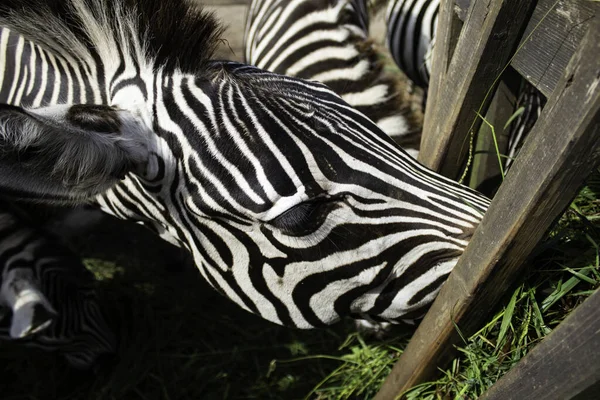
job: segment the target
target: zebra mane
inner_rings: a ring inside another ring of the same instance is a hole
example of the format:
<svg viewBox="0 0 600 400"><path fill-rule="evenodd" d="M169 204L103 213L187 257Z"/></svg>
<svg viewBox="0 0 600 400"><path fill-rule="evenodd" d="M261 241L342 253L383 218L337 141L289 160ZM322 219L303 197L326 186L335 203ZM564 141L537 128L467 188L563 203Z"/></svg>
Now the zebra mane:
<svg viewBox="0 0 600 400"><path fill-rule="evenodd" d="M171 0L167 2L160 0L2 0L0 7L0 25L15 31L34 43L57 55L88 64L92 69L99 61L111 68L119 68L119 62L123 58L142 68L146 67L154 70L161 68L167 72L178 70L185 73L196 73L204 69L217 47L223 28L213 15L183 0Z"/></svg>

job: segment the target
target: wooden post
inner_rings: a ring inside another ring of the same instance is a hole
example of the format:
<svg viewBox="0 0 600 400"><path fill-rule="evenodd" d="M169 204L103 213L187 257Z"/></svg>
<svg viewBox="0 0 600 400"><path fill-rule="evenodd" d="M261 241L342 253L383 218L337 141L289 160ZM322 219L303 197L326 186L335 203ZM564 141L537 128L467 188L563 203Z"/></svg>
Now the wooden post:
<svg viewBox="0 0 600 400"><path fill-rule="evenodd" d="M432 57L432 69L428 91L428 95L426 108L429 110L436 108L434 102L438 98L438 94L444 86L447 72L463 24L454 10L454 0L441 0L440 7L438 13L438 19L434 49ZM423 138L425 134L422 135L421 146L423 145Z"/></svg>
<svg viewBox="0 0 600 400"><path fill-rule="evenodd" d="M499 84L486 115L485 116L487 122L494 127L497 142L500 154L505 156L508 150L509 134L509 130L504 130L504 126L514 112L520 77L513 71L512 75L505 73L502 80ZM491 197L491 192L487 186L483 190L479 185L489 186L487 181L496 177L500 179L501 172L492 135L492 129L486 124L482 124L479 131L475 145L475 150L471 167L471 173L468 185ZM501 181L494 180L494 187L497 187ZM503 158L501 162L506 162Z"/></svg>
<svg viewBox="0 0 600 400"><path fill-rule="evenodd" d="M523 45L512 61L511 66L547 97L551 94L562 75L564 70L586 31L586 26L585 22L597 14L598 5L588 0L537 0L537 4L520 42L519 46ZM465 21L471 0L455 0L456 6L455 10L460 19Z"/></svg>
<svg viewBox="0 0 600 400"><path fill-rule="evenodd" d="M600 8L597 2L582 0L537 0L537 6L523 35L521 51L516 54L511 65L545 95L549 97L560 79L566 66L586 32L587 22L597 14Z"/></svg>
<svg viewBox="0 0 600 400"><path fill-rule="evenodd" d="M596 290L587 300L576 309L548 336L483 395L479 400L515 400L536 398L550 400L558 400L578 398L582 398L587 389L596 385L600 382L600 321L597 314L600 309L600 290ZM598 390L591 399L600 397Z"/></svg>
<svg viewBox="0 0 600 400"><path fill-rule="evenodd" d="M526 259L551 225L573 198L586 177L600 161L600 66L597 56L600 52L600 17L588 22L588 31L570 62L562 78L501 187L467 248L404 352L383 385L375 400L393 399L413 386L433 377L438 367L443 367L453 358L459 337L454 324L458 325L464 335L470 335L479 328L522 270Z"/></svg>
<svg viewBox="0 0 600 400"><path fill-rule="evenodd" d="M446 27L451 17L458 19L452 11L451 16L446 16L448 4L451 0L442 3L434 53L432 73L432 107L428 108L425 118L419 160L424 164L448 177L457 178L469 153L469 133L477 131L482 121L475 114L479 109L483 116L492 96L486 96L488 92L493 93L498 77L513 54L531 10L535 6L535 2L518 0L481 0L472 2L453 55L445 74L443 63L448 52L444 45L449 39L445 36L450 34L451 29ZM442 43L442 48L438 48L438 40ZM444 54L435 55L441 50Z"/></svg>

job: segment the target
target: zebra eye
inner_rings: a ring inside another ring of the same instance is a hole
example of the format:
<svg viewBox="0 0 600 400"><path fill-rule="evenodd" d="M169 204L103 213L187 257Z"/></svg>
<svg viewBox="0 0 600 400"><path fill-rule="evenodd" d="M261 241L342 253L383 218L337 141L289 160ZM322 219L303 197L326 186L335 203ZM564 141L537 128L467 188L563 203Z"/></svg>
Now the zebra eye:
<svg viewBox="0 0 600 400"><path fill-rule="evenodd" d="M294 235L300 235L314 230L320 223L322 219L322 214L318 208L324 203L319 200L311 200L298 204L277 217L269 221L270 224L283 231L284 233Z"/></svg>

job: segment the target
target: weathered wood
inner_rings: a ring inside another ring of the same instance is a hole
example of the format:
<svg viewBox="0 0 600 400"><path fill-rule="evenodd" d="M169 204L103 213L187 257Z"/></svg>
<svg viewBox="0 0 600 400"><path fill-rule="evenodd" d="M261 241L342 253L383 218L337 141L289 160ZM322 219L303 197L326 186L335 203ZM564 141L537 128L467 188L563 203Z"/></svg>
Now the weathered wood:
<svg viewBox="0 0 600 400"><path fill-rule="evenodd" d="M520 44L524 44L511 63L514 68L547 97L549 96L556 86L565 68L587 29L586 23L594 16L598 14L600 6L589 0L538 0L537 5L528 24ZM456 0L456 12L459 18L465 20L470 0Z"/></svg>
<svg viewBox="0 0 600 400"><path fill-rule="evenodd" d="M455 12L460 20L465 21L467 16L468 11L470 4L471 0L455 0L454 12Z"/></svg>
<svg viewBox="0 0 600 400"><path fill-rule="evenodd" d="M454 5L453 0L441 0L436 31L436 39L435 50L432 57L432 69L428 91L427 108L429 110L435 109L435 102L445 83L447 72L463 24L458 17L453 11ZM424 131L421 140L421 148L424 142L434 140L436 134L432 131L428 132ZM431 135L430 139L425 137Z"/></svg>
<svg viewBox="0 0 600 400"><path fill-rule="evenodd" d="M522 269L526 259L551 225L569 203L586 177L600 161L600 64L597 57L600 52L600 17L589 24L590 28L534 128L467 248L404 352L388 377L376 399L390 399L434 375L437 367L443 367L455 354L454 346L460 339L454 324L458 325L464 335L470 335L480 327Z"/></svg>
<svg viewBox="0 0 600 400"><path fill-rule="evenodd" d="M499 153L504 156L507 152L509 139L509 129L504 130L504 126L514 112L515 104L517 100L517 93L520 81L519 75L511 69L510 73L506 71L501 82L500 82L485 116L486 121L494 128L494 132L486 123L482 124L478 133L473 156L469 181L469 187L478 188L482 183L485 188L483 192L490 197L491 194L489 188L489 180L494 180L493 186L498 186L501 181L501 172L494 142L493 134L495 132Z"/></svg>
<svg viewBox="0 0 600 400"><path fill-rule="evenodd" d="M600 309L600 290L596 290L585 302L578 307L548 336L483 395L479 400L513 400L530 399L563 400L572 399L585 393L586 389L600 383L600 319L597 314ZM600 397L600 392L596 392L594 399Z"/></svg>
<svg viewBox="0 0 600 400"><path fill-rule="evenodd" d="M540 0L525 31L523 38L524 45L516 55L511 65L518 71L546 96L550 95L560 79L565 68L587 30L587 24L596 13L600 12L600 4L587 0L561 0L557 4L556 0ZM542 24L538 24L546 14L547 15Z"/></svg>
<svg viewBox="0 0 600 400"><path fill-rule="evenodd" d="M472 3L465 23L460 34L453 56L445 76L436 76L436 80L441 80L439 90L431 95L433 104L426 113L419 158L424 164L448 177L456 178L462 170L469 151L469 139L471 130L476 132L482 122L475 114L479 110L482 115L493 97L487 93L493 93L499 76L513 54L523 29L534 3L520 0L481 0ZM440 70L439 66L431 72L435 76ZM438 32L437 40L447 32ZM434 62L437 49L437 44L434 50ZM443 9L439 17L448 18L443 16Z"/></svg>

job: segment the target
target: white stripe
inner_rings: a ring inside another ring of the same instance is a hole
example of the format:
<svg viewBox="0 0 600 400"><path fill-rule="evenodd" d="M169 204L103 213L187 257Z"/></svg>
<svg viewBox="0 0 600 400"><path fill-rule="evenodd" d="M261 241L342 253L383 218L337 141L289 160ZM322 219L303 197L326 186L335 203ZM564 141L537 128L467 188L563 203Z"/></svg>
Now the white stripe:
<svg viewBox="0 0 600 400"><path fill-rule="evenodd" d="M359 53L353 45L347 45L343 47L339 47L344 41L340 41L338 46L333 47L331 46L320 48L304 56L293 64L286 70L285 75L298 76L303 70L316 64L316 63L325 62L328 60L342 60L347 61L355 57L359 56ZM316 34L329 33L328 31L315 31L313 37L319 39L314 42L326 41L328 38L326 34L322 39ZM333 79L338 79L342 78L347 79L351 79L350 77L341 74ZM318 80L322 82L326 82L326 80L313 78L313 80ZM268 69L275 69L274 65L270 65Z"/></svg>
<svg viewBox="0 0 600 400"><path fill-rule="evenodd" d="M240 188L254 203L261 205L266 202L255 192L237 166L233 164L222 155L212 137L219 129L214 118L214 111L211 99L201 90L188 80L188 88L195 99L202 103L213 120L212 126L208 128L193 110L189 106L185 101L179 84L174 91L174 97L179 108L200 132L204 133L204 142L212 156L231 174L236 186ZM225 191L229 193L227 189L223 187ZM236 202L237 206L240 203Z"/></svg>
<svg viewBox="0 0 600 400"><path fill-rule="evenodd" d="M41 79L37 94L32 104L32 107L36 108L41 106L44 99L44 94L47 88L48 82L49 66L49 62L45 53L45 52L40 49L40 54L41 58L40 62L42 67L40 74Z"/></svg>
<svg viewBox="0 0 600 400"><path fill-rule="evenodd" d="M48 52L48 58L52 67L51 74L53 78L53 85L50 100L47 104L57 104L59 97L60 93L61 75L60 75L56 61L56 57L52 54Z"/></svg>
<svg viewBox="0 0 600 400"><path fill-rule="evenodd" d="M28 96L32 93L36 79L37 75L36 76L37 70L36 66L37 59L36 48L32 42L28 42L29 46L30 54L30 61L29 68L31 75L30 81L27 89L26 94Z"/></svg>
<svg viewBox="0 0 600 400"><path fill-rule="evenodd" d="M15 63L15 71L9 94L7 98L7 104L14 104L14 97L20 82L20 72L21 74L20 61L22 57L24 43L24 39L19 35L17 46L15 51L13 55Z"/></svg>
<svg viewBox="0 0 600 400"><path fill-rule="evenodd" d="M7 48L8 40L10 32L7 28L0 28L0 87L0 92L2 89L6 72Z"/></svg>

